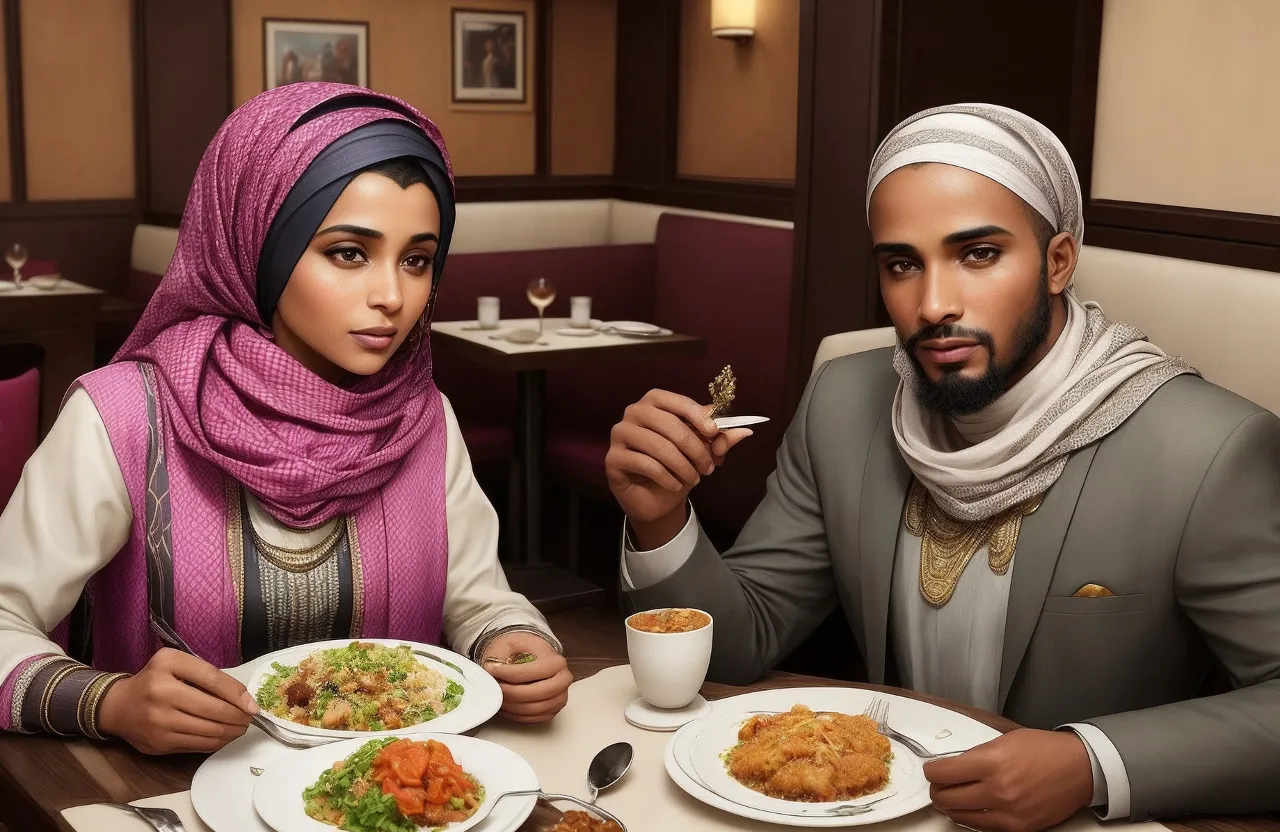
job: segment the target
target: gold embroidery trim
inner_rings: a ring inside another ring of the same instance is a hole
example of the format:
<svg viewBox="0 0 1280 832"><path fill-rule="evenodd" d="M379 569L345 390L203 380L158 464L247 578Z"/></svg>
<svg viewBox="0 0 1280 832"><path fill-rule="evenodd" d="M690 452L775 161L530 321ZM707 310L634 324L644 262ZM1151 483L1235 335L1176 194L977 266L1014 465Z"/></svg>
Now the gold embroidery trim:
<svg viewBox="0 0 1280 832"><path fill-rule="evenodd" d="M352 612L350 627L350 638L360 638L363 632L364 597L363 567L354 514L346 517L346 527L351 569Z"/></svg>
<svg viewBox="0 0 1280 832"><path fill-rule="evenodd" d="M237 600L237 611L236 624L237 628L236 641L237 649L242 644L244 611L244 546L239 486L229 478L225 478L228 511L227 518L227 555Z"/></svg>
<svg viewBox="0 0 1280 832"><path fill-rule="evenodd" d="M34 730L28 731L23 726L23 712L26 699L29 694L34 695L29 689L39 673L52 664L61 661L70 661L66 655L49 655L32 662L19 674L14 684L10 714L12 730L21 733L34 733Z"/></svg>
<svg viewBox="0 0 1280 832"><path fill-rule="evenodd" d="M907 530L921 539L919 582L921 594L935 609L944 606L950 599L965 569L975 553L983 546L987 545L989 566L996 575L1004 575L1013 558L1020 532L1022 518L1034 512L1044 500L1042 494L982 521L970 522L957 520L944 513L934 501L926 488L917 480L913 480L909 491L905 521Z"/></svg>

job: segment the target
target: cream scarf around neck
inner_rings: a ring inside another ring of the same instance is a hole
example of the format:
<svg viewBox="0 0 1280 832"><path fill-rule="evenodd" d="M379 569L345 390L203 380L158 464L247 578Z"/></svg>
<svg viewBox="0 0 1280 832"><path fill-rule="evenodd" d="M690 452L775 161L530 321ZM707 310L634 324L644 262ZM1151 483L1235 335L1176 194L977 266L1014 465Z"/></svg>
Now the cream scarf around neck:
<svg viewBox="0 0 1280 832"><path fill-rule="evenodd" d="M1078 300L1069 288L1063 295L1068 311L1067 324L1050 353L1023 379L982 414L1008 421L1002 428L978 443L958 448L948 439L947 417L922 408L916 396L917 372L899 341L893 363L902 379L893 401L892 422L897 445L911 471L948 515L963 521L979 522L1047 491L1061 473L1071 453L1107 435L1139 408L1153 392L1175 375L1199 373L1180 358L1168 356L1131 325L1109 321L1097 304Z"/></svg>

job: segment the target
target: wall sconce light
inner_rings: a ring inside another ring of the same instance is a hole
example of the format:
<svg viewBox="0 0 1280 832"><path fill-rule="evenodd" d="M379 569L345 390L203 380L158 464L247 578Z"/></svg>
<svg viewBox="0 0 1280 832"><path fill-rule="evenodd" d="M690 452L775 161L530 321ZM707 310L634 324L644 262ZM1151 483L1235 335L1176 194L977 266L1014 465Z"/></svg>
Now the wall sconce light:
<svg viewBox="0 0 1280 832"><path fill-rule="evenodd" d="M713 35L720 38L732 39L745 42L754 36L756 20L756 0L712 0L711 13L711 27Z"/></svg>

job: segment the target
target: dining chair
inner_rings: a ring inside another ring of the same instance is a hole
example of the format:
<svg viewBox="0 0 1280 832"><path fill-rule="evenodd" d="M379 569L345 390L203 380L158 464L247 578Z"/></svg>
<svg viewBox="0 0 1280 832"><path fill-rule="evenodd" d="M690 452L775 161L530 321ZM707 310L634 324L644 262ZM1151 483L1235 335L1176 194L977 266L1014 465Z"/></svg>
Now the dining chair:
<svg viewBox="0 0 1280 832"><path fill-rule="evenodd" d="M38 368L32 368L14 378L0 379L0 510L7 504L20 479L23 467L36 448L38 433L40 377Z"/></svg>

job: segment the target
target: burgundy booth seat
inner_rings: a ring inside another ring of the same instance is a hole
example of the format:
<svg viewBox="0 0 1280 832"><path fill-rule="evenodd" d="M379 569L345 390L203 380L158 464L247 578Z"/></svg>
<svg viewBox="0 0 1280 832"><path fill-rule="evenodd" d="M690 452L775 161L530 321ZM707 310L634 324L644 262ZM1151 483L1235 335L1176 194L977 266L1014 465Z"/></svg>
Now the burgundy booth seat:
<svg viewBox="0 0 1280 832"><path fill-rule="evenodd" d="M39 369L33 368L14 378L0 379L0 511L7 504L20 479L23 467L37 446L40 381Z"/></svg>
<svg viewBox="0 0 1280 832"><path fill-rule="evenodd" d="M654 323L702 337L708 346L704 357L627 365L625 372L607 380L612 390L597 393L604 380L597 378L595 388L583 386L572 396L562 388L548 398L548 464L552 471L589 490L607 494L603 466L609 440L609 425L621 418L623 407L656 386L709 402L707 386L726 364L732 365L739 382L733 413L768 416L772 421L753 428L755 435L738 444L721 470L700 485L693 495L696 511L711 525L736 534L762 498L789 415L786 404L786 364L790 324L793 236L792 230L667 213L659 219L656 242ZM568 427L573 418L564 408L578 409L583 400L620 394L623 402L596 426Z"/></svg>
<svg viewBox="0 0 1280 832"><path fill-rule="evenodd" d="M483 253L451 254L436 302L435 321L475 320L477 296L498 296L502 319L536 317L536 310L528 301L524 290L530 280L544 276L556 286L557 297L545 314L549 317L568 317L570 295L591 295L593 315L608 318L652 316L654 246L646 244ZM514 447L513 428L516 416L516 375L486 367L437 349L434 356L434 376L441 390L449 397L467 436L469 430L485 437L488 447ZM553 388L559 375L583 375L581 370L550 371L548 386Z"/></svg>

